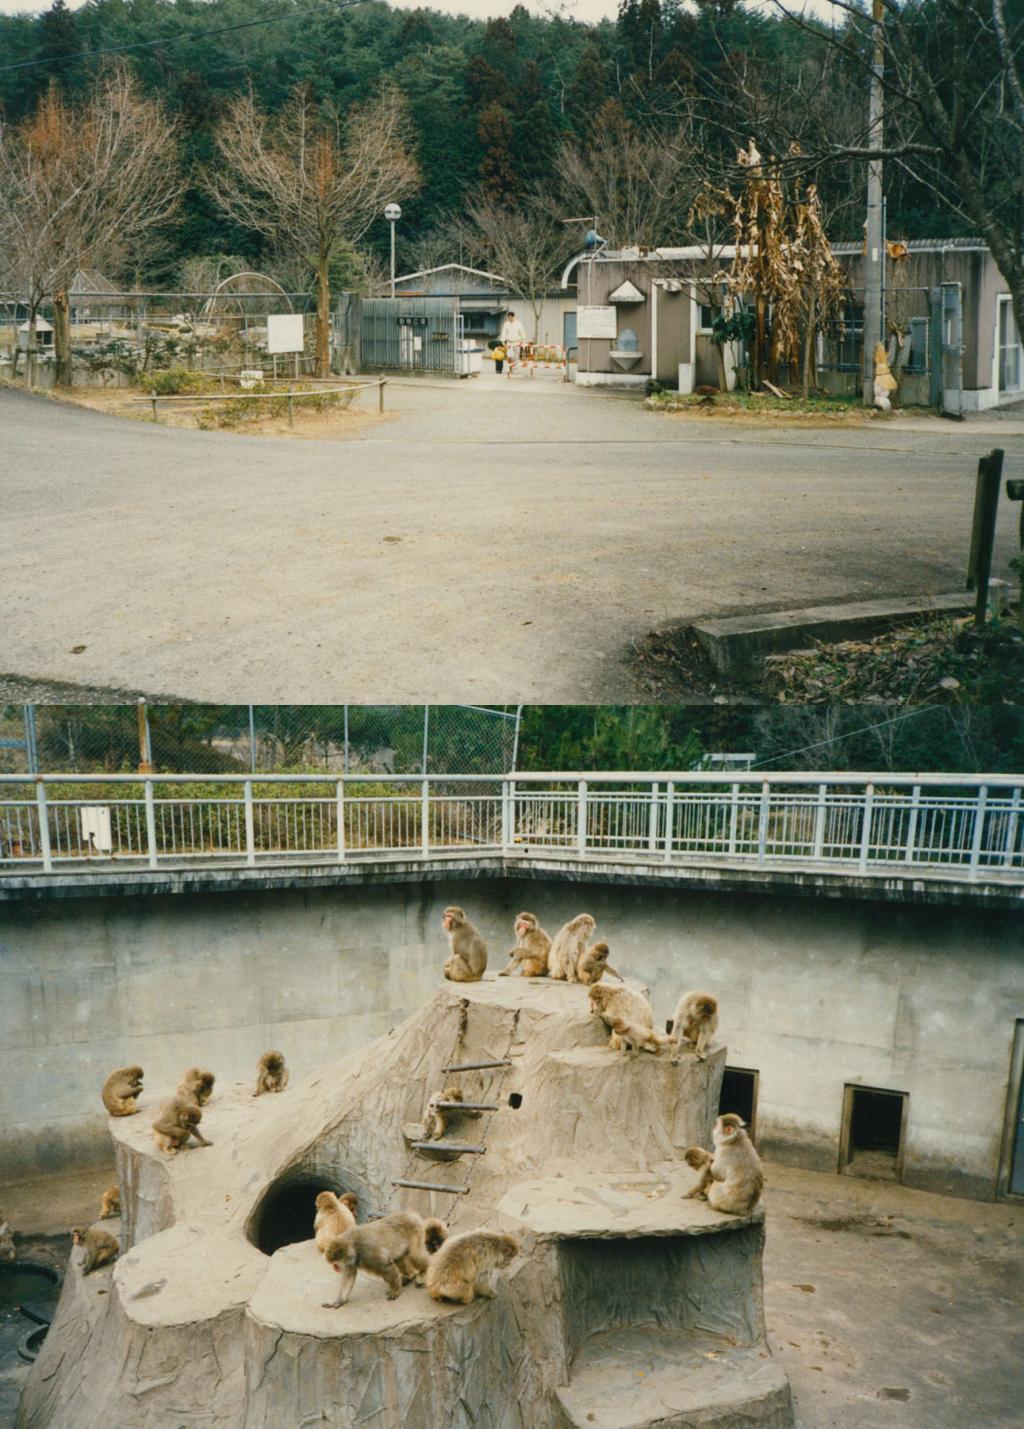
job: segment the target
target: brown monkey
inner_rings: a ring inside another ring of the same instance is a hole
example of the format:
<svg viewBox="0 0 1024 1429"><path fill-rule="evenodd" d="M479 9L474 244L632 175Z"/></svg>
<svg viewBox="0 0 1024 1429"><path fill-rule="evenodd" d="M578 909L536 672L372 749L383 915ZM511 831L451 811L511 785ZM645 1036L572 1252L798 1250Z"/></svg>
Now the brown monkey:
<svg viewBox="0 0 1024 1429"><path fill-rule="evenodd" d="M577 963L577 980L583 984L588 985L598 982L606 971L622 981L621 974L607 962L610 949L606 942L598 942L591 945L580 953Z"/></svg>
<svg viewBox="0 0 1024 1429"><path fill-rule="evenodd" d="M400 1294L405 1280L414 1279L420 1282L429 1265L429 1254L445 1241L448 1232L441 1221L432 1218L425 1221L414 1212L397 1212L382 1217L374 1222L354 1227L339 1237L331 1239L324 1250L325 1258L341 1278L338 1296L334 1302L324 1302L325 1308L336 1308L345 1304L352 1293L358 1269L378 1276L385 1281L387 1298L394 1299Z"/></svg>
<svg viewBox="0 0 1024 1429"><path fill-rule="evenodd" d="M120 1195L119 1186L115 1184L107 1188L102 1195L99 1220L114 1217L120 1216Z"/></svg>
<svg viewBox="0 0 1024 1429"><path fill-rule="evenodd" d="M83 1275L89 1274L95 1269L115 1259L119 1251L119 1242L105 1231L95 1229L75 1228L72 1232L73 1245L83 1245L84 1251L81 1267Z"/></svg>
<svg viewBox="0 0 1024 1429"><path fill-rule="evenodd" d="M649 1027L616 1017L611 1024L615 1046L624 1049L634 1058L641 1049L656 1054L669 1042L669 1038Z"/></svg>
<svg viewBox="0 0 1024 1429"><path fill-rule="evenodd" d="M455 1086L448 1086L429 1100L424 1121L424 1139L440 1140L444 1136L449 1123L464 1116L477 1118L480 1113L439 1109L438 1102L462 1102L464 1098L462 1090Z"/></svg>
<svg viewBox="0 0 1024 1429"><path fill-rule="evenodd" d="M253 1095L258 1096L267 1092L282 1092L288 1084L289 1072L282 1053L278 1051L268 1051L261 1056L258 1063L256 1090Z"/></svg>
<svg viewBox="0 0 1024 1429"><path fill-rule="evenodd" d="M447 1240L429 1263L425 1282L428 1293L436 1300L449 1300L469 1305L477 1296L490 1299L496 1298L496 1272L510 1263L519 1252L519 1243L510 1235L482 1230L467 1232Z"/></svg>
<svg viewBox="0 0 1024 1429"><path fill-rule="evenodd" d="M314 1222L314 1235L318 1249L323 1253L328 1243L333 1239L339 1237L356 1225L355 1213L358 1206L358 1199L354 1193L346 1193L340 1197L330 1191L323 1191L316 1196L316 1214Z"/></svg>
<svg viewBox="0 0 1024 1429"><path fill-rule="evenodd" d="M683 995L678 1003L673 1020L674 1051L672 1057L673 1064L678 1064L682 1053L682 1045L685 1040L693 1045L698 1060L704 1060L718 1026L718 1002L712 994L698 992L691 992Z"/></svg>
<svg viewBox="0 0 1024 1429"><path fill-rule="evenodd" d="M190 1137L194 1136L199 1145L206 1147L213 1145L197 1130L203 1114L199 1106L195 1101L176 1096L165 1103L152 1127L157 1147L172 1156L187 1146Z"/></svg>
<svg viewBox="0 0 1024 1429"><path fill-rule="evenodd" d="M142 1079L143 1071L141 1067L131 1066L114 1070L105 1081L101 1093L104 1105L111 1116L128 1116L138 1112L137 1099L143 1089Z"/></svg>
<svg viewBox="0 0 1024 1429"><path fill-rule="evenodd" d="M600 1016L611 1031L609 1046L614 1050L621 1050L623 1040L614 1028L615 1021L619 1020L637 1030L649 1032L660 1045L666 1045L669 1039L653 1031L653 1020L650 1005L644 997L623 986L615 986L602 982L591 984L588 993L591 1011L595 1016Z"/></svg>
<svg viewBox="0 0 1024 1429"><path fill-rule="evenodd" d="M176 1091L176 1096L184 1100L192 1102L200 1107L204 1107L211 1097L215 1078L213 1073L197 1067L192 1067L185 1072Z"/></svg>
<svg viewBox="0 0 1024 1429"><path fill-rule="evenodd" d="M546 975L548 968L548 957L551 946L551 939L541 927L535 915L528 912L520 912L513 923L517 943L509 952L510 963L498 976L507 976L520 969L523 975L529 977L538 977Z"/></svg>
<svg viewBox="0 0 1024 1429"><path fill-rule="evenodd" d="M561 928L553 940L548 957L548 973L554 980L578 981L577 967L580 956L596 926L594 918L585 913L576 916Z"/></svg>
<svg viewBox="0 0 1024 1429"><path fill-rule="evenodd" d="M698 1183L687 1193L687 1197L707 1199L712 1208L724 1212L741 1215L749 1213L758 1202L764 1183L762 1164L747 1134L743 1120L737 1114L729 1113L718 1117L713 1132L714 1154L695 1146L684 1153L686 1162L701 1173Z"/></svg>
<svg viewBox="0 0 1024 1429"><path fill-rule="evenodd" d="M6 1218L0 1212L0 1263L13 1262L17 1257L12 1230Z"/></svg>
<svg viewBox="0 0 1024 1429"><path fill-rule="evenodd" d="M487 948L477 929L466 917L464 910L456 906L450 906L443 911L442 924L449 937L451 954L442 967L446 979L458 982L469 982L481 979L487 964Z"/></svg>

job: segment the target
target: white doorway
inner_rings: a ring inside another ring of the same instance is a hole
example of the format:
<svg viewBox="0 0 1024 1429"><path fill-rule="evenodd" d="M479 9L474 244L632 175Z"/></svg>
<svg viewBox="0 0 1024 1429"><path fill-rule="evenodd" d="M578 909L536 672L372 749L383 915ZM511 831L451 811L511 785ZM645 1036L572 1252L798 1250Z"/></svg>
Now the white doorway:
<svg viewBox="0 0 1024 1429"><path fill-rule="evenodd" d="M1022 391L1022 369L1024 365L1022 358L1022 347L1010 296L1000 296L998 300L997 343L998 389L999 393L1016 393Z"/></svg>

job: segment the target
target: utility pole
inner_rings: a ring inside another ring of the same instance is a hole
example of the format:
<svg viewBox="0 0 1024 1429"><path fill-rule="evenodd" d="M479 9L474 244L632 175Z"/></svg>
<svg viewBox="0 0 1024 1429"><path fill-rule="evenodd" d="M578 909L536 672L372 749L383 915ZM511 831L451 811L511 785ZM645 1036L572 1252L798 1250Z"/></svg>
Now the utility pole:
<svg viewBox="0 0 1024 1429"><path fill-rule="evenodd" d="M876 344L883 341L882 293L885 256L883 228L882 159L869 160L866 226L865 292L862 364L864 405L870 407L874 401L874 352ZM872 45L873 49L869 109L868 145L872 149L880 149L883 142L883 85L884 59L883 0L873 0L872 15Z"/></svg>

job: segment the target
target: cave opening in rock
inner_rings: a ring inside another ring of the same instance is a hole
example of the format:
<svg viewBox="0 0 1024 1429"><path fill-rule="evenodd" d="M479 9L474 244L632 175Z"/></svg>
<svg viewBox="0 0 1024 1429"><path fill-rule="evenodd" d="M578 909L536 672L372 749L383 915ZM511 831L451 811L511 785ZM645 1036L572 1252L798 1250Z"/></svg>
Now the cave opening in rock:
<svg viewBox="0 0 1024 1429"><path fill-rule="evenodd" d="M322 1180L314 1180L308 1176L296 1176L277 1183L271 1187L263 1198L251 1223L248 1239L264 1254L270 1255L287 1245L313 1239L317 1194L326 1188Z"/></svg>

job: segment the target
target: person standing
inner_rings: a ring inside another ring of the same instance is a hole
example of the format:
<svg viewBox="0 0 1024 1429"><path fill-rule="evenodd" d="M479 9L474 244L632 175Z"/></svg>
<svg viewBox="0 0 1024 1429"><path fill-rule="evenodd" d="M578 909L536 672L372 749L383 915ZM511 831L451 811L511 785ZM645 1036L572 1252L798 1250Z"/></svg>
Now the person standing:
<svg viewBox="0 0 1024 1429"><path fill-rule="evenodd" d="M500 334L501 342L505 349L510 372L519 360L522 345L526 340L525 330L513 310L508 310Z"/></svg>

